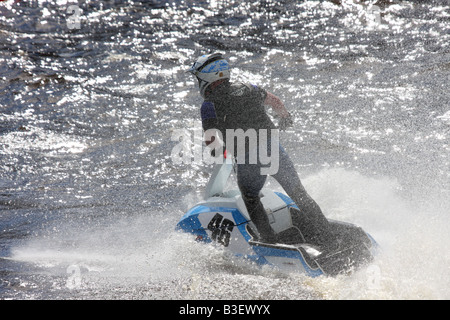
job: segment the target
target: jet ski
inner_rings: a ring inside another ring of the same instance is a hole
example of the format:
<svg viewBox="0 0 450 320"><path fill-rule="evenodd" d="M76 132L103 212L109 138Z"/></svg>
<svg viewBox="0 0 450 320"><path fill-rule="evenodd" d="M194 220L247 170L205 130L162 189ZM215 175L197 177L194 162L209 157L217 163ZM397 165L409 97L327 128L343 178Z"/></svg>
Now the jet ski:
<svg viewBox="0 0 450 320"><path fill-rule="evenodd" d="M230 159L224 159L223 164L216 164L206 188L204 199L187 211L177 224L176 229L193 234L196 240L207 243L214 242L225 247L237 256L247 259L262 265L270 265L283 271L304 273L311 277L324 276L335 276L339 274L350 274L362 266L371 262L376 254L378 245L372 237L358 226L340 221L329 220L333 231L340 236L340 242L334 251L326 251L317 246L305 242L301 232L297 217L302 214L301 209L285 194L267 189L262 189L260 196L272 227L276 233L279 243L265 243L258 241L259 236L256 228L250 219L245 205L239 190L226 190L227 182L235 167Z"/></svg>

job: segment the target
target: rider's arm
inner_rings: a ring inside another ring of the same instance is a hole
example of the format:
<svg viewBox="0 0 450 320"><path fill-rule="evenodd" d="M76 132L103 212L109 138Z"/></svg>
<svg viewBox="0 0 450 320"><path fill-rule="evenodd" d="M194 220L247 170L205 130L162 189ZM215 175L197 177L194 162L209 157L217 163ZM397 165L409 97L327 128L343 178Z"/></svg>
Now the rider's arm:
<svg viewBox="0 0 450 320"><path fill-rule="evenodd" d="M217 129L217 119L214 106L212 102L205 101L202 105L201 110L202 125L204 132L204 139L206 146L208 146L212 149L211 153L214 157L215 153L215 149L222 148L223 144L222 135L221 131Z"/></svg>

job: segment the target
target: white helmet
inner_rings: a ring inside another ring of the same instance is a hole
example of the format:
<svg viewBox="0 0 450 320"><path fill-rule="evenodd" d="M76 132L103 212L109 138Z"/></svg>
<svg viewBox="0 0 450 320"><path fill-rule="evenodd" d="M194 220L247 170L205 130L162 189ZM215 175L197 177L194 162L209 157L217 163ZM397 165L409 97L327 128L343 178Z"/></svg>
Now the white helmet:
<svg viewBox="0 0 450 320"><path fill-rule="evenodd" d="M198 80L200 92L203 98L205 96L205 92L209 85L216 81L230 78L230 67L227 61L223 58L222 54L218 53L212 53L214 54L204 55L198 58L197 60L188 71L189 72L196 76L197 80Z"/></svg>

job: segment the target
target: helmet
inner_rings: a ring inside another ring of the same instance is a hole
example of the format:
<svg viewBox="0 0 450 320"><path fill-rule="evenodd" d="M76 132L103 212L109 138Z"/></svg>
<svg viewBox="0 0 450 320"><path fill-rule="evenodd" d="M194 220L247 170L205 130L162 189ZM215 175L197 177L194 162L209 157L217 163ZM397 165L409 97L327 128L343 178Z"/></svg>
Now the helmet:
<svg viewBox="0 0 450 320"><path fill-rule="evenodd" d="M200 92L204 98L206 90L213 82L224 79L230 79L230 67L227 61L223 58L222 54L218 53L212 53L214 54L203 55L197 59L197 60L188 71L189 72L196 76L197 80L198 80Z"/></svg>

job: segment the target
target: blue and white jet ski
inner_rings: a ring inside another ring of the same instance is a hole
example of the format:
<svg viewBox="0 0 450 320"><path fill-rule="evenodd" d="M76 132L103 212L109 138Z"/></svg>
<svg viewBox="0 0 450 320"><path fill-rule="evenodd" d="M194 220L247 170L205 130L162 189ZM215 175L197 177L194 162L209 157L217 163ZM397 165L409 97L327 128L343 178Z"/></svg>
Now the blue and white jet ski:
<svg viewBox="0 0 450 320"><path fill-rule="evenodd" d="M265 208L272 227L282 243L270 244L259 242L257 229L250 219L245 205L239 190L225 190L227 181L233 170L233 164L227 160L216 166L206 187L205 200L198 203L185 214L177 224L176 229L191 233L195 236L196 240L208 243L215 242L224 246L236 255L253 261L259 264L268 264L285 271L296 271L305 273L312 277L323 275L333 276L339 274L347 274L372 261L377 247L376 241L359 227L352 224L330 220L334 232L340 235L342 240L339 249L330 253L323 253L319 247L304 242L303 237L293 218L295 214L301 214L301 209L285 194L267 189L263 189L260 194L262 202Z"/></svg>

